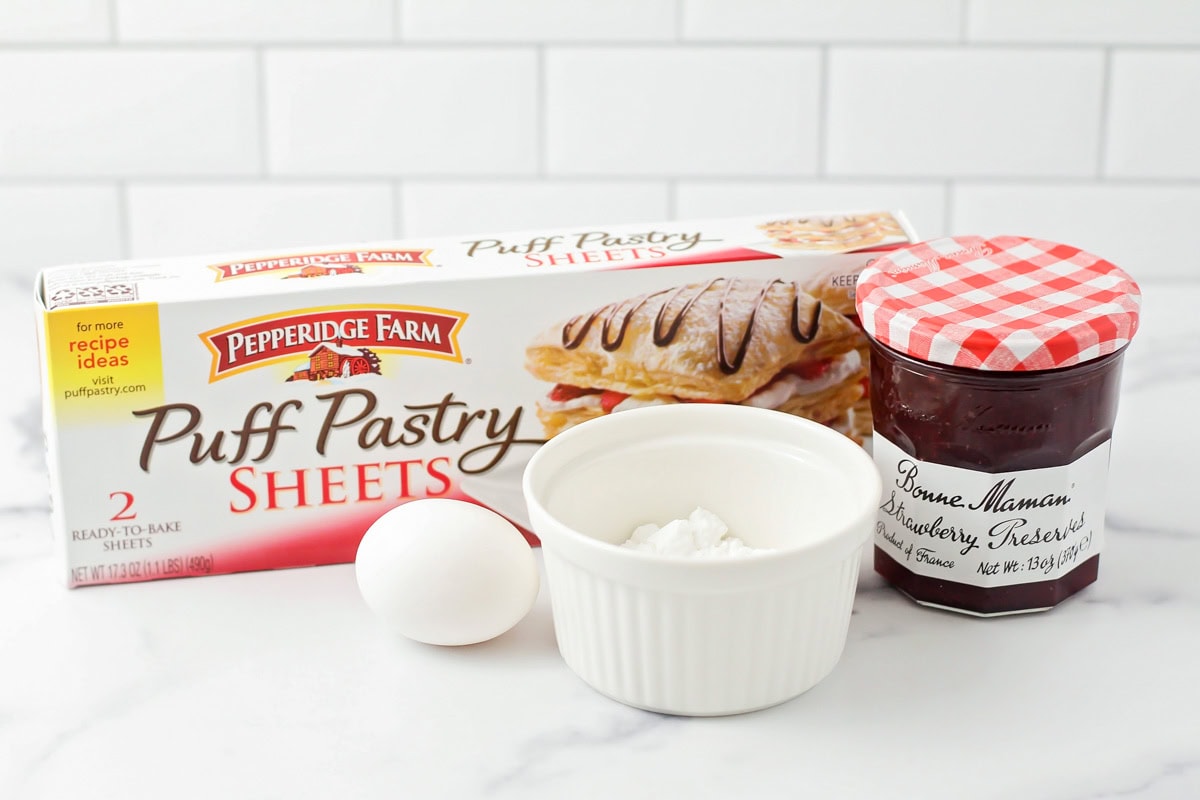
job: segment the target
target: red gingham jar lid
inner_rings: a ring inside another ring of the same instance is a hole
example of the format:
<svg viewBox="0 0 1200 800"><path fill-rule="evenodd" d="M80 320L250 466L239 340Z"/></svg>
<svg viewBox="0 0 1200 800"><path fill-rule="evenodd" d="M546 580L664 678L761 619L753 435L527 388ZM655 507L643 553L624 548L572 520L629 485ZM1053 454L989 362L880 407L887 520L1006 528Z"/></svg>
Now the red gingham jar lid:
<svg viewBox="0 0 1200 800"><path fill-rule="evenodd" d="M866 332L877 341L910 357L946 365L992 371L1023 371L1055 369L1086 362L1122 349L1131 341L1139 323L1140 289L1124 271L1104 259L1070 246L1042 240L1010 236L990 238L966 236L931 240L886 254L861 273L856 292L856 309Z"/></svg>

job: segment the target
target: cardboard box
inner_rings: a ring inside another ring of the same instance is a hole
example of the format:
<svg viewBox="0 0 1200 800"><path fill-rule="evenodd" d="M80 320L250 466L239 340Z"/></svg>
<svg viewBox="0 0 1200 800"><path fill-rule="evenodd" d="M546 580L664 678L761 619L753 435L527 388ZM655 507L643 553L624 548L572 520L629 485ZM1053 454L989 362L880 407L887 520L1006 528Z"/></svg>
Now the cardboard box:
<svg viewBox="0 0 1200 800"><path fill-rule="evenodd" d="M53 498L53 525L65 581L72 586L353 561L362 533L383 511L411 499L448 496L481 502L527 528L519 478L530 455L548 436L598 415L663 402L747 402L816 418L856 437L870 432L865 390L865 340L853 321L853 291L858 272L879 253L915 239L899 212L863 212L634 225L379 243L258 254L59 267L42 272L38 286L45 428Z"/></svg>

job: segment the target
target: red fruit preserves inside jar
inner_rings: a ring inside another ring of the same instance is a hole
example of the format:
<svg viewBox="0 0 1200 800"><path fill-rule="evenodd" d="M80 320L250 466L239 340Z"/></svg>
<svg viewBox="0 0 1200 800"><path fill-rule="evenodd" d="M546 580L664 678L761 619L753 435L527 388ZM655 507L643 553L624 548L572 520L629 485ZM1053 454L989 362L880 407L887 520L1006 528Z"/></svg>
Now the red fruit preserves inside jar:
<svg viewBox="0 0 1200 800"><path fill-rule="evenodd" d="M889 254L863 272L857 293L859 313L872 344L871 393L875 432L872 448L885 485L875 529L875 567L892 585L922 604L985 616L1048 609L1096 580L1102 541L1108 453L1117 407L1123 350L1136 330L1140 298L1136 284L1114 265L1069 246L1017 237L962 237L928 242Z"/></svg>

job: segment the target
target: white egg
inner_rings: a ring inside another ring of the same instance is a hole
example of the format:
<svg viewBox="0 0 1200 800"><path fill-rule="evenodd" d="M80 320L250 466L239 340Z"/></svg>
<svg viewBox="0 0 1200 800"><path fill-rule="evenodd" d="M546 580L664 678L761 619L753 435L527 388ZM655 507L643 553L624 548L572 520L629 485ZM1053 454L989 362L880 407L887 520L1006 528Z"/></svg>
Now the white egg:
<svg viewBox="0 0 1200 800"><path fill-rule="evenodd" d="M465 645L489 640L509 630L527 614L536 599L540 584L534 553L520 531L503 517L479 505L450 499L425 499L406 503L385 513L369 528L358 547L355 568L358 585L366 604L391 627L411 639L435 645Z"/></svg>

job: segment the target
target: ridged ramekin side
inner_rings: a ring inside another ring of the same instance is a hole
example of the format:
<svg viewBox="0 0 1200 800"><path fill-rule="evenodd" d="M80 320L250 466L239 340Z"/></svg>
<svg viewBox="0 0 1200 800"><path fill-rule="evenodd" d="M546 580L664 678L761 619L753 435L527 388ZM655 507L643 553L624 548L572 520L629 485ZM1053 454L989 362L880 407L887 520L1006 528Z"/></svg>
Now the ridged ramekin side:
<svg viewBox="0 0 1200 800"><path fill-rule="evenodd" d="M597 576L548 548L543 548L560 652L571 669L597 690L630 705L673 714L712 715L738 713L777 704L810 689L833 669L842 652L858 577L860 549L832 565L805 569L794 582L737 592L665 592Z"/></svg>

